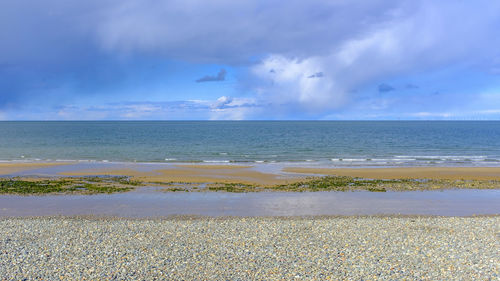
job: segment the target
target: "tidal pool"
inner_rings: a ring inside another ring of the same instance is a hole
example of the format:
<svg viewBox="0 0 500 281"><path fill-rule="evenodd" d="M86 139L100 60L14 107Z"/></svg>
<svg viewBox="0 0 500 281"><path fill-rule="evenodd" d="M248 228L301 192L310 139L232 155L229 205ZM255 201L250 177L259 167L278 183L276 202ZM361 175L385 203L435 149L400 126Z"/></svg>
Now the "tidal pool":
<svg viewBox="0 0 500 281"><path fill-rule="evenodd" d="M77 215L85 215L131 217L152 217L178 215L224 216L302 216L325 215L385 215L389 214L461 216L500 214L500 190L463 190L384 192L369 192L365 191L345 192L268 192L246 193L204 192L161 192L151 188L140 188L131 192L107 195L54 195L32 196L0 195L0 217L22 216Z"/></svg>

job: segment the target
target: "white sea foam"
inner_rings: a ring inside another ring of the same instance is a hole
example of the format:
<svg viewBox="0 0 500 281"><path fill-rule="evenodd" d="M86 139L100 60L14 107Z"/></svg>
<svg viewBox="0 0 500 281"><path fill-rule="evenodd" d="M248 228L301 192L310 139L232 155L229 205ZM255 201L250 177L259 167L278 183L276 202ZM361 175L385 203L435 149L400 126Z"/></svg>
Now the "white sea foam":
<svg viewBox="0 0 500 281"><path fill-rule="evenodd" d="M328 159L332 162L334 162L339 166L377 166L412 165L424 165L447 164L459 164L470 163L467 165L477 165L500 162L500 157L489 157L482 155L397 155L391 157L369 158L371 157L361 158L334 158Z"/></svg>
<svg viewBox="0 0 500 281"><path fill-rule="evenodd" d="M230 163L230 161L228 160L204 160L201 162L208 163Z"/></svg>
<svg viewBox="0 0 500 281"><path fill-rule="evenodd" d="M417 161L426 163L430 161L434 161L431 163L435 163L435 161L444 161L439 163L452 162L476 162L487 161L488 157L481 155L477 156L465 155L401 155L397 156L393 156L399 160L407 162L410 161Z"/></svg>
<svg viewBox="0 0 500 281"><path fill-rule="evenodd" d="M476 155L400 155L396 156L393 157L397 158L414 158L439 159L448 159L457 158L461 159L465 158L474 159L482 159L487 158L487 156L479 155L480 156Z"/></svg>

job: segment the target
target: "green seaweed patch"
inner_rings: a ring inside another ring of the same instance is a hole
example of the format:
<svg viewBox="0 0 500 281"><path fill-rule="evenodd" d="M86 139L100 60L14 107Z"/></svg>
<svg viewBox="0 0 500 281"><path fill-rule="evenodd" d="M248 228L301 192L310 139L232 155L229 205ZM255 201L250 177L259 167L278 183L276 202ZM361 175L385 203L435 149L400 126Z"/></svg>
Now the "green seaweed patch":
<svg viewBox="0 0 500 281"><path fill-rule="evenodd" d="M121 177L120 178L110 177L83 177L79 178L66 178L44 179L32 179L12 178L0 179L0 194L19 194L23 195L36 194L74 194L89 194L108 193L123 192L131 190L135 186L140 185L140 182L129 181Z"/></svg>
<svg viewBox="0 0 500 281"><path fill-rule="evenodd" d="M385 192L389 190L396 191L428 190L445 189L495 189L500 188L500 181L490 180L446 180L424 179L372 179L358 178L346 176L326 176L324 177L312 177L305 180L293 183L273 186L269 189L283 191L338 191L361 190L365 190L373 192Z"/></svg>
<svg viewBox="0 0 500 281"><path fill-rule="evenodd" d="M86 177L78 177L72 178L78 180L85 181L93 183L114 183L122 185L131 186L140 186L144 185L141 181L133 180L129 177L125 176L88 176Z"/></svg>
<svg viewBox="0 0 500 281"><path fill-rule="evenodd" d="M307 178L306 180L293 183L274 186L270 189L285 191L339 191L358 190L358 189L376 192L386 192L386 185L401 184L407 184L411 181L405 179L397 180L391 180L369 179L355 178L347 176L326 176L324 177L315 177Z"/></svg>
<svg viewBox="0 0 500 281"><path fill-rule="evenodd" d="M294 192L317 191L344 191L363 190L373 192L402 191L432 190L453 189L496 189L500 188L500 181L492 180L461 180L415 179L374 179L343 176L326 176L322 177L310 177L301 181L285 184L266 186L238 183L219 183L221 182L209 183L177 182L149 182L137 183L140 185L157 185L167 187L161 190L167 192L180 192L178 191L191 192L212 191L219 192L232 192L236 193L245 192L273 191ZM113 181L123 184L127 184L127 179L113 179L100 178L96 181L102 182L105 181ZM90 182L95 179L86 179Z"/></svg>
<svg viewBox="0 0 500 281"><path fill-rule="evenodd" d="M177 192L181 191L185 192L189 192L189 189L185 188L175 187L169 187L171 188L167 188L162 191L173 192Z"/></svg>
<svg viewBox="0 0 500 281"><path fill-rule="evenodd" d="M255 185L246 184L238 183L213 183L207 185L207 189L210 191L218 191L233 192L237 193L246 192L250 192L257 191Z"/></svg>
<svg viewBox="0 0 500 281"><path fill-rule="evenodd" d="M160 183L156 185L161 186L166 186L166 188L161 189L162 191L166 192L170 192L187 191L185 192L193 191L197 191L201 189L204 184L196 183L175 182L167 182L166 184L162 184Z"/></svg>
<svg viewBox="0 0 500 281"><path fill-rule="evenodd" d="M345 191L364 190L372 192L403 191L431 190L454 189L495 189L500 188L500 181L490 180L448 180L426 179L371 179L343 176L325 176L323 177L309 177L302 181L286 184L267 186L262 186L238 183L207 183L206 188L194 189L195 184L184 183L166 188L165 191L209 191L234 192L238 193L243 192L276 191L290 192L321 191Z"/></svg>
<svg viewBox="0 0 500 281"><path fill-rule="evenodd" d="M387 190L383 187L368 187L367 190L371 192L386 192Z"/></svg>

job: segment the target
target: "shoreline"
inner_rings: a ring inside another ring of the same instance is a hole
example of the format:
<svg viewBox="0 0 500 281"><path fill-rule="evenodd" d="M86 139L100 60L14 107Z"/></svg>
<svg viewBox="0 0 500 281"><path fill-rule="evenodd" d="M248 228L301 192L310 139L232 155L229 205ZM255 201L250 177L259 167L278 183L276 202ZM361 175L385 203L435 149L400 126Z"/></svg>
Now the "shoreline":
<svg viewBox="0 0 500 281"><path fill-rule="evenodd" d="M449 216L445 215L421 214L354 214L348 215L344 214L326 215L314 215L288 216L268 215L246 216L225 215L225 216L202 215L178 214L141 217L134 217L110 215L98 215L94 214L82 215L44 215L22 216L0 216L0 221L13 220L56 220L60 219L65 220L105 221L193 221L200 221L205 220L224 221L254 219L264 219L288 221L303 220L317 220L340 219L370 219L374 218L383 219L414 219L419 218L423 219L444 218L464 218L462 219L500 218L500 214L484 214L462 215L453 215Z"/></svg>
<svg viewBox="0 0 500 281"><path fill-rule="evenodd" d="M350 169L301 167L297 166L253 165L223 165L219 164L199 165L170 164L166 165L152 165L132 163L126 164L109 163L97 165L65 162L42 165L38 163L6 164L0 165L0 194L42 195L47 194L91 194L125 192L136 190L146 187L155 187L157 192L264 192L268 191L289 192L320 191L349 191L364 190L374 192L464 189L483 189L496 190L500 189L500 167L434 167L360 168Z"/></svg>
<svg viewBox="0 0 500 281"><path fill-rule="evenodd" d="M227 164L211 164L161 163L120 163L108 162L104 163L52 162L41 163L35 162L25 162L21 163L0 163L0 177L69 177L96 176L125 176L136 180L148 182L179 182L202 183L210 182L233 183L260 185L266 186L284 184L291 184L312 176L346 176L355 178L376 179L422 179L445 180L500 180L500 167L450 166L402 167L372 167L368 168L358 167L345 168L290 164L277 164L261 163L252 165L235 163Z"/></svg>
<svg viewBox="0 0 500 281"><path fill-rule="evenodd" d="M498 207L500 179L484 179L484 168L470 167L461 169L441 167L445 171L458 171L460 176L470 174L480 179L457 180L457 173L444 173L445 178L451 175L452 180L442 178L426 180L404 178L401 173L408 170L403 168L369 169L342 169L347 172L361 172L355 175L370 176L365 172L380 173L386 178L398 171L396 179L361 179L348 176L324 176L312 172L336 174L339 170L306 170L307 174L287 172L286 168L266 171L262 166L208 165L175 165L105 164L96 166L66 163L57 166L35 167L23 166L26 171L0 178L0 216L61 215L81 215L90 214L153 217L159 215L182 214L259 216L264 215L295 216L316 215L403 214L465 215L484 214L500 214ZM415 168L419 175L426 175L434 168ZM500 168L488 168L487 173L497 172ZM32 206L27 209L21 206Z"/></svg>

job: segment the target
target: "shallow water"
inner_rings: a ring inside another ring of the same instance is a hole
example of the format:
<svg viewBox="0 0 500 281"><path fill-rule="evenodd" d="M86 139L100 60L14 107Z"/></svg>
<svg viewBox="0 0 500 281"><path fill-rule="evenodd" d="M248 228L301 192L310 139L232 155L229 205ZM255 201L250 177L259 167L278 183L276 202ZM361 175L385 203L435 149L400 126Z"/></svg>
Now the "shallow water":
<svg viewBox="0 0 500 281"><path fill-rule="evenodd" d="M390 192L381 193L360 191L354 192L270 192L248 193L194 192L163 193L150 188L141 188L132 192L107 195L68 195L24 196L4 195L0 196L0 217L17 216L80 215L114 216L125 217L149 217L179 215L225 216L301 216L324 215L368 215L389 214L422 215L465 216L475 215L500 214L500 190L454 190L432 191Z"/></svg>

